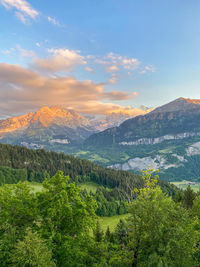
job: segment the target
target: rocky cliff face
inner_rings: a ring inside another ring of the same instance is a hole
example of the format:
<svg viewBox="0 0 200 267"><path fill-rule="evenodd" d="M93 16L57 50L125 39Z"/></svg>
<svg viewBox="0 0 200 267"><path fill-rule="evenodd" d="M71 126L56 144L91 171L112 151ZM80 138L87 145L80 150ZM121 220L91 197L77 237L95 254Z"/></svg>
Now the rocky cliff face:
<svg viewBox="0 0 200 267"><path fill-rule="evenodd" d="M200 132L184 132L186 133L181 133L174 135L170 134L163 136L155 138L142 138L135 141L130 141L128 142L124 141L118 144L121 145L126 146L126 145L130 146L145 145L150 145L162 143L162 142L170 140L179 140L191 137L200 136Z"/></svg>
<svg viewBox="0 0 200 267"><path fill-rule="evenodd" d="M181 166L183 161L184 160L179 160L179 162L177 163L172 164L168 163L164 156L157 155L154 157L144 157L140 158L138 157L131 159L130 158L127 162L120 164L116 164L109 166L111 168L125 170L132 170L139 171L144 170L148 168L150 168L155 171L159 169L160 170L166 170L170 168L177 168ZM176 153L175 155L174 153L174 157L177 157Z"/></svg>

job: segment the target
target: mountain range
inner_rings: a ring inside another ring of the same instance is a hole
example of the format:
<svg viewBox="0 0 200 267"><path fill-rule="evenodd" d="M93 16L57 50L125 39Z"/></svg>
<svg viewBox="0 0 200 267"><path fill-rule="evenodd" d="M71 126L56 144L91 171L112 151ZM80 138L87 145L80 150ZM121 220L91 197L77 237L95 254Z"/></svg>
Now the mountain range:
<svg viewBox="0 0 200 267"><path fill-rule="evenodd" d="M157 108L151 112L143 116L139 116L127 120L117 127L113 127L92 135L85 140L84 145L84 151L88 152L83 156L112 168L134 171L139 171L149 167L153 169L160 169L160 177L169 181L186 179L189 180L200 180L200 100L192 99L179 98L167 104Z"/></svg>
<svg viewBox="0 0 200 267"><path fill-rule="evenodd" d="M180 180L187 179L187 180L200 181L200 100L192 99L179 98L167 104L150 111L143 107L143 114L133 118L126 114L111 114L103 117L83 116L72 110L68 110L57 106L49 107L43 107L38 111L0 121L0 142L4 143L21 145L31 148L44 148L48 150L60 151L93 161L106 167L131 171L136 172L150 167L154 170L159 169L161 178L168 181Z"/></svg>
<svg viewBox="0 0 200 267"><path fill-rule="evenodd" d="M29 148L41 148L43 147L47 149L62 150L62 147L65 146L65 152L76 146L80 146L80 144L92 134L103 130L110 127L116 126L128 118L130 118L130 114L116 113L112 113L106 116L96 117L95 116L87 117L79 114L75 111L66 109L59 106L54 106L50 107L44 106L37 111L28 113L23 115L9 118L8 119L0 120L0 141L3 143L23 145ZM141 108L141 113L144 114L149 111L146 107Z"/></svg>

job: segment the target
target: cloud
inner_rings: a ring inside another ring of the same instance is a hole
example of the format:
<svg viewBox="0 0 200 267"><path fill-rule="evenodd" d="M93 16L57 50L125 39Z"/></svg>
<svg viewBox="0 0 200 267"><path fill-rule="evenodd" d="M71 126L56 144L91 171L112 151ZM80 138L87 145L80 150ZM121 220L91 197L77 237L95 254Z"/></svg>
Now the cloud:
<svg viewBox="0 0 200 267"><path fill-rule="evenodd" d="M27 18L21 13L17 11L15 13L16 16L22 23L27 24L28 22Z"/></svg>
<svg viewBox="0 0 200 267"><path fill-rule="evenodd" d="M56 26L61 27L61 25L55 18L48 16L47 18L49 22Z"/></svg>
<svg viewBox="0 0 200 267"><path fill-rule="evenodd" d="M16 48L17 48L19 52L21 57L27 57L34 58L36 56L34 52L35 51L24 49L19 45L17 45Z"/></svg>
<svg viewBox="0 0 200 267"><path fill-rule="evenodd" d="M3 50L0 52L7 56L10 56L14 51L15 53L15 48L11 48L9 49Z"/></svg>
<svg viewBox="0 0 200 267"><path fill-rule="evenodd" d="M128 59L125 58L121 60L120 65L122 66L126 69L131 70L131 69L133 70L137 69L140 63L137 59L134 58Z"/></svg>
<svg viewBox="0 0 200 267"><path fill-rule="evenodd" d="M91 114L107 114L107 113L126 109L118 105L101 102L106 100L117 101L130 99L134 96L126 92L113 91L109 92L105 91L104 85L100 83L95 83L90 80L79 81L73 77L68 76L66 77L48 77L42 76L37 73L19 65L12 65L5 63L0 63L0 114L5 115L16 113L21 113L35 109L36 109L44 105L62 105L68 108L73 108L79 112ZM131 108L127 110L130 112Z"/></svg>
<svg viewBox="0 0 200 267"><path fill-rule="evenodd" d="M148 72L155 72L156 71L154 66L150 66L152 65L149 66L145 66L140 72L140 74L144 74Z"/></svg>
<svg viewBox="0 0 200 267"><path fill-rule="evenodd" d="M2 4L5 8L9 10L10 9L14 9L16 15L21 21L22 22L26 24L27 22L27 18L35 19L39 14L39 12L32 7L27 1L23 0L0 0L0 4Z"/></svg>
<svg viewBox="0 0 200 267"><path fill-rule="evenodd" d="M79 51L77 51L66 49L48 49L48 51L50 55L51 56L43 59L37 57L32 65L32 67L40 71L47 72L53 72L64 71L69 72L73 70L76 67L80 65L86 65L87 63L84 56L81 56Z"/></svg>
<svg viewBox="0 0 200 267"><path fill-rule="evenodd" d="M115 65L113 65L106 68L107 73L108 72L114 72L119 70L119 68Z"/></svg>
<svg viewBox="0 0 200 267"><path fill-rule="evenodd" d="M99 115L119 114L127 115L133 117L146 114L147 112L139 108L135 108L131 107L130 106L126 107L119 105L111 103L104 103L96 101L92 101L88 103L82 103L78 105L80 106L74 106L70 108L74 108L77 110L81 113L85 114L89 114L94 115L94 114Z"/></svg>
<svg viewBox="0 0 200 267"><path fill-rule="evenodd" d="M106 55L101 57L96 57L95 60L96 63L104 66L105 71L112 74L110 78L110 83L115 83L116 78L113 78L113 73L115 73L121 71L125 71L130 77L134 73L144 74L148 72L155 72L155 70L154 66L150 65L148 65L144 66L137 58L131 58L124 56L118 55L111 52Z"/></svg>
<svg viewBox="0 0 200 267"><path fill-rule="evenodd" d="M88 66L84 69L89 72L94 73L94 71L90 66L89 68Z"/></svg>
<svg viewBox="0 0 200 267"><path fill-rule="evenodd" d="M118 80L119 75L113 73L108 81L108 84L116 84L117 82L117 78Z"/></svg>

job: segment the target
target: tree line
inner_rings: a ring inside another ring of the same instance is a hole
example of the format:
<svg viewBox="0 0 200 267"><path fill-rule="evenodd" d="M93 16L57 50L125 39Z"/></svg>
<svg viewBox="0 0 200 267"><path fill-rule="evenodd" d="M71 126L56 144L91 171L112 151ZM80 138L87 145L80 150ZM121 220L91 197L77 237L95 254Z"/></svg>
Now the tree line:
<svg viewBox="0 0 200 267"><path fill-rule="evenodd" d="M16 183L19 181L41 182L46 178L50 178L59 170L63 171L64 175L68 175L70 177L70 181L79 184L91 181L102 186L97 189L95 194L91 194L97 202L98 206L95 213L99 216L110 216L127 213L126 202L130 202L133 197L132 191L133 187L140 188L144 185L140 175L124 171L118 171L95 164L87 160L79 159L72 156L54 152L48 152L44 150L33 150L25 148L25 147L0 144L0 185ZM170 195L175 195L176 189L174 186L160 180L160 185L163 191Z"/></svg>

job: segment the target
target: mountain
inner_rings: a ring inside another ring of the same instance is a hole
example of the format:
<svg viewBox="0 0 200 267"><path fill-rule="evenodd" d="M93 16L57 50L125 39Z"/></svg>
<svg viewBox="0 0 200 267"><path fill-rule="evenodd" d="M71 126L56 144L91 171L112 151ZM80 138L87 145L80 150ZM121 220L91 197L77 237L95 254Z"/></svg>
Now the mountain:
<svg viewBox="0 0 200 267"><path fill-rule="evenodd" d="M139 115L144 115L148 113L154 109L152 108L147 107L143 105L136 109L135 108L134 112L125 111L117 112L112 112L106 115L105 115L98 117L92 116L88 117L89 120L92 126L99 131L102 131L108 128L119 126L121 123L128 119L135 117Z"/></svg>
<svg viewBox="0 0 200 267"><path fill-rule="evenodd" d="M45 106L35 112L31 112L21 116L13 117L6 119L0 121L0 141L3 143L23 145L29 148L39 148L43 147L50 150L69 152L80 146L83 141L92 134L113 126L117 126L122 122L134 115L123 113L112 113L105 116L97 117L93 116L88 118L83 116L72 110L65 109L58 106L49 107ZM137 111L143 114L148 112L147 107L139 110Z"/></svg>
<svg viewBox="0 0 200 267"><path fill-rule="evenodd" d="M84 144L84 150L89 151L86 156L90 159L95 158L97 162L116 169L131 170L139 170L147 168L149 166L154 169L160 169L160 174L163 179L170 180L176 180L185 179L198 180L200 176L200 100L192 99L179 98L171 102L156 109L145 115L141 115L125 121L118 127L113 127L99 133L96 133L87 138Z"/></svg>
<svg viewBox="0 0 200 267"><path fill-rule="evenodd" d="M172 102L156 109L149 113L145 115L141 115L131 119L127 120L117 127L110 128L100 133L97 133L91 136L86 140L86 144L98 146L99 145L111 145L115 143L137 141L141 138L158 138L164 135L169 134L176 134L180 133L193 131L197 132L200 131L200 100L193 100L180 98Z"/></svg>
<svg viewBox="0 0 200 267"><path fill-rule="evenodd" d="M58 106L47 107L45 106L35 112L31 112L27 114L21 116L9 118L5 120L0 120L0 141L4 143L17 144L25 145L29 147L33 147L37 148L43 146L49 146L55 144L75 144L79 143L90 135L95 132L90 123L87 119L76 112L72 110L64 109Z"/></svg>

